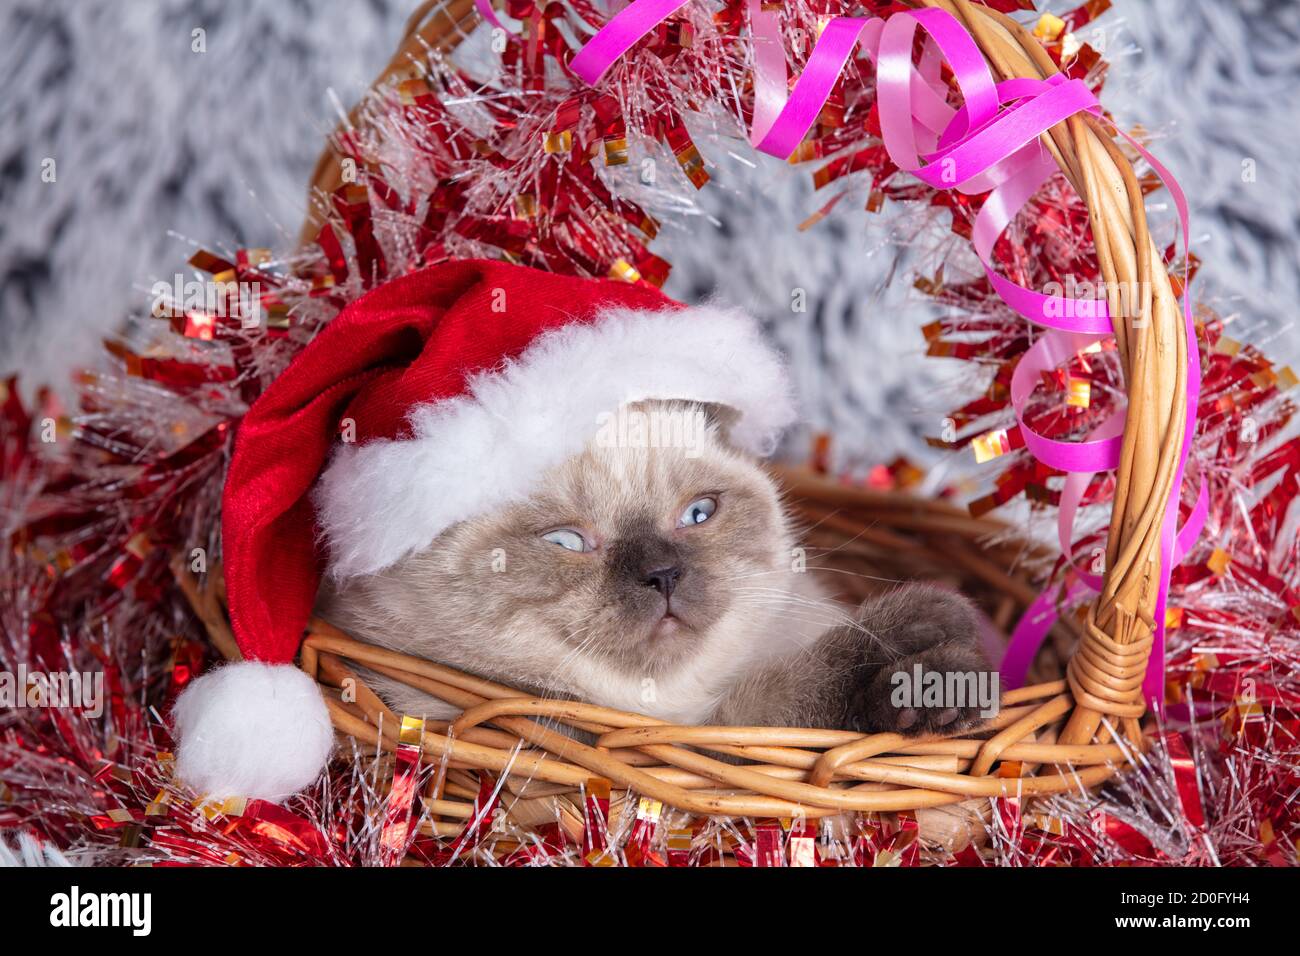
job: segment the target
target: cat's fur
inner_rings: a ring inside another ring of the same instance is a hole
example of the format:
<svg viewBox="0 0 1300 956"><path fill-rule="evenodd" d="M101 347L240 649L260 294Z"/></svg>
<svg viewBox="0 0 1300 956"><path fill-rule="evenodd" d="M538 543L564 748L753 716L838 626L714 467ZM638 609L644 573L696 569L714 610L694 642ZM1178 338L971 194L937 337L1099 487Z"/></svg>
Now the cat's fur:
<svg viewBox="0 0 1300 956"><path fill-rule="evenodd" d="M797 557L795 537L773 481L759 465L727 444L727 414L716 408L651 401L638 407L648 412L708 416L694 447L650 447L648 442L591 442L585 451L547 474L530 499L453 526L429 547L372 576L328 584L319 603L322 615L364 640L466 670L540 695L575 698L686 723L807 726L920 733L978 723L976 709L893 707L889 677L918 663L931 672L987 670L978 648L978 616L964 597L930 586L903 586L853 611L826 598ZM395 681L368 674L376 690L396 712L448 717L454 710ZM718 510L700 525L677 527L683 508L704 495L716 498ZM540 536L559 527L581 530L595 549L576 553ZM668 567L680 575L668 593L650 575ZM666 608L678 620L664 625Z"/></svg>

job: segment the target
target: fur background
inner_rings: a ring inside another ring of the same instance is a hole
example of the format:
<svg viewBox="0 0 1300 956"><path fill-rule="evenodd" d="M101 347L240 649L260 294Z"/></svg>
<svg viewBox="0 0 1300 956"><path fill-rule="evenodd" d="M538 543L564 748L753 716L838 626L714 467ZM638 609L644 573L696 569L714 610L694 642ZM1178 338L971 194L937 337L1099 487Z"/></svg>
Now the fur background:
<svg viewBox="0 0 1300 956"><path fill-rule="evenodd" d="M151 282L171 280L195 246L289 246L303 215L307 175L341 105L354 103L395 49L411 0L11 0L0 9L0 359L0 373L20 369L27 384L65 381L70 367L98 360L100 337L146 311ZM917 246L903 260L934 259L940 250L921 223L892 214L869 216L852 200L806 234L794 228L828 198L812 195L808 174L773 161L755 170L727 156L727 144L700 142L715 178L694 207L667 228L655 249L676 265L667 292L690 300L709 294L758 310L787 351L811 422L834 430L842 453L875 462L901 451L925 459L920 434L937 432L942 411L956 404L955 363L924 361L920 329L929 309L904 276L891 283L897 240ZM1204 262L1196 294L1239 322L1231 334L1261 344L1279 362L1295 362L1300 353L1294 306L1300 294L1296 236L1300 228L1300 139L1293 93L1300 80L1300 4L1286 0L1116 0L1115 9L1082 32L1112 63L1103 100L1123 124L1141 122L1158 136L1154 150L1178 175L1193 204L1193 243ZM808 312L791 312L794 289L806 291ZM196 28L206 32L206 52L191 51ZM55 160L55 182L41 180L44 160Z"/></svg>

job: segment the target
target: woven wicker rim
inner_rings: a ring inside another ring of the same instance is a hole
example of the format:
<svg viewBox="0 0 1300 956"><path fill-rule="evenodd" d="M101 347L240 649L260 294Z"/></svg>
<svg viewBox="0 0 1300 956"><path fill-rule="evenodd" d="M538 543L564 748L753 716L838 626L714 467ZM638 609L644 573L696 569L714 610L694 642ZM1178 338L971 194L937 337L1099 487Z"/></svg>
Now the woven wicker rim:
<svg viewBox="0 0 1300 956"><path fill-rule="evenodd" d="M1049 793L1099 784L1141 743L1142 683L1153 642L1162 521L1173 486L1184 429L1189 345L1179 303L1148 226L1142 190L1131 164L1099 119L1080 113L1041 137L1068 181L1086 201L1128 395L1127 417L1111 515L1103 589L1089 610L1064 679L1007 694L1005 710L990 726L974 734L919 743L896 736L777 728L680 727L605 708L535 699L457 671L361 644L322 621L314 621L301 658L304 669L328 688L353 675L346 662L364 663L465 709L449 728L427 725L423 749L464 766L528 775L559 787L573 787L594 774L691 812L744 815L826 814L846 809L909 810L983 796ZM1008 16L967 0L921 0L911 5L945 9L968 28L997 79L1048 78L1060 71L1036 39ZM409 19L404 40L374 86L382 88L417 72L429 51L450 52L478 23L472 0L425 0ZM353 706L327 696L336 728L361 739L376 737L386 749L395 741L400 721L367 689ZM312 178L313 213L303 228L304 241L312 241L329 209L328 196L342 185L340 159L331 144L322 155ZM819 488L803 481L807 501L821 501L842 522L845 508L881 520L880 502L861 489ZM535 722L539 715L600 735L597 747L587 747ZM218 605L189 588L210 632L225 625ZM685 744L753 762L736 767L684 748ZM1018 777L989 776L995 765L1006 767L1021 761ZM1023 583L1007 579L1006 588L1023 605ZM213 639L233 650L227 630ZM362 122L359 106L349 122Z"/></svg>

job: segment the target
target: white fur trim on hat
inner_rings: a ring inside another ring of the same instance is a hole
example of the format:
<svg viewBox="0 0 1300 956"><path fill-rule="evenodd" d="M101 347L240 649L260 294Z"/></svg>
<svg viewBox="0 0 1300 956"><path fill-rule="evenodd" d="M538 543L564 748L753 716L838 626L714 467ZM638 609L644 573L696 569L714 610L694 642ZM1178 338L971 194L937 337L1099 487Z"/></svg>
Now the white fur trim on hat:
<svg viewBox="0 0 1300 956"><path fill-rule="evenodd" d="M318 524L330 550L330 573L341 578L375 572L428 545L449 526L500 506L527 498L544 472L579 453L600 428L601 417L633 402L654 399L695 401L725 405L741 414L730 434L736 445L759 456L773 453L781 432L796 418L792 394L779 354L765 341L754 320L738 312L706 307L662 312L612 310L591 324L570 324L540 335L515 361L472 378L464 395L411 410L412 438L340 446L320 478L314 495Z"/></svg>
<svg viewBox="0 0 1300 956"><path fill-rule="evenodd" d="M315 682L295 666L242 662L225 665L199 678L177 699L173 711L178 747L176 770L180 779L203 796L215 799L240 796L278 802L313 783L326 765L334 739L328 711Z"/></svg>

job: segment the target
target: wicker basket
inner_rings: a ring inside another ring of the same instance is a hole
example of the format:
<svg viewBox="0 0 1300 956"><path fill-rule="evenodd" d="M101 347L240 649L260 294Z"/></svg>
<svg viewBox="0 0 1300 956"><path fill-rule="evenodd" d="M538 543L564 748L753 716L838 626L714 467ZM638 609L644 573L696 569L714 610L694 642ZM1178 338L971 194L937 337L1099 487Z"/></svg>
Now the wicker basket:
<svg viewBox="0 0 1300 956"><path fill-rule="evenodd" d="M1124 764L1126 747L1118 743L1056 744L1056 726L1074 705L1066 680L1055 680L1006 693L998 717L971 734L922 741L893 734L864 735L849 731L760 727L683 727L640 715L577 702L540 699L448 667L357 641L324 620L311 620L300 666L320 683L337 730L391 752L411 729L410 721L388 709L351 667L356 664L397 679L463 710L455 721L423 721L415 731L426 758L449 768L505 772L512 792L526 799L512 806L524 811L531 798L561 799L577 793L594 777L693 814L812 818L848 811L899 811L944 806L977 797L1054 793L1100 783ZM1001 630L1034 598L1027 568L1047 556L1010 536L1007 527L937 500L847 485L805 470L775 469L792 514L806 529L810 572L827 571L845 600L865 599L884 577L941 579L973 597ZM225 611L219 568L207 577L215 585L203 591L186 575L180 582L215 646L231 660L239 656ZM432 804L440 817L468 818L476 788L444 781ZM592 747L551 728L559 724L598 736ZM1048 761L1070 766L1068 772L1034 772ZM1049 652L1039 668L1049 670L1063 659ZM741 762L721 762L710 751Z"/></svg>
<svg viewBox="0 0 1300 956"><path fill-rule="evenodd" d="M919 740L888 734L768 727L687 727L587 704L533 698L453 669L360 643L323 621L312 621L300 666L320 682L337 730L391 751L403 733L403 720L361 684L354 703L341 700L336 688L355 677L353 663L401 680L462 709L453 722L425 721L419 743L426 755L451 766L505 773L511 790L545 796L577 791L592 777L695 814L818 817L845 811L904 811L950 804L977 797L1047 794L1095 786L1119 770L1142 745L1143 677L1153 642L1153 616L1160 576L1160 529L1174 482L1184 428L1189 346L1178 301L1148 229L1141 186L1129 162L1099 122L1077 114L1042 138L1068 180L1086 201L1106 289L1142 289L1135 302L1110 293L1109 307L1130 400L1112 510L1104 587L1083 621L1060 625L1078 635L1064 678L1008 692L1000 715L983 728L959 736ZM976 597L997 624L1006 627L1034 596L1028 577L1014 569L1026 551L997 526L944 503L843 485L806 472L781 472L792 508L812 529L808 544L859 570L887 567L886 576L944 577ZM1032 35L1005 15L965 0L924 0L955 15L974 37L997 78L1046 78L1058 69ZM376 83L391 83L428 49L450 50L477 23L472 0L423 3L408 24L404 43ZM204 594L184 584L219 649L237 656L217 591ZM434 793L439 819L467 817L472 787ZM314 196L328 195L340 186L338 156L327 149L313 177ZM557 723L596 735L595 745L583 744L552 728ZM304 237L316 234L319 219L304 228Z"/></svg>

